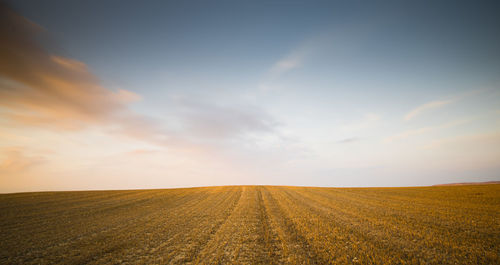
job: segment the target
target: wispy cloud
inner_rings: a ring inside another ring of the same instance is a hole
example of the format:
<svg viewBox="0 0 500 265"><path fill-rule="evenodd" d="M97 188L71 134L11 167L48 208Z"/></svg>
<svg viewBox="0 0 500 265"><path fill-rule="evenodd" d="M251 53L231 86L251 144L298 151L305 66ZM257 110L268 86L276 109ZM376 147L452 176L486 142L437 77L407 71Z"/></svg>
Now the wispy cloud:
<svg viewBox="0 0 500 265"><path fill-rule="evenodd" d="M444 123L440 125L434 126L425 127L409 130L396 134L386 138L384 142L391 142L399 140L402 140L410 137L413 136L424 134L433 131L454 127L460 125L465 124L473 120L473 118L469 118L465 119L462 119Z"/></svg>
<svg viewBox="0 0 500 265"><path fill-rule="evenodd" d="M141 99L140 95L123 89L111 90L101 85L98 78L90 71L85 63L69 58L51 54L37 41L39 35L45 33L42 29L32 22L19 15L3 4L0 7L0 34L2 38L0 45L0 99L0 119L13 127L20 127L45 128L58 131L79 130L91 127L97 127L147 141L164 142L169 138L168 132L158 126L150 119L133 111L129 108L130 104Z"/></svg>
<svg viewBox="0 0 500 265"><path fill-rule="evenodd" d="M275 82L282 76L288 72L293 70L302 66L305 54L304 52L292 52L292 53L274 63L272 67L268 70L264 79L259 85L259 89L264 91L269 90L273 87L275 87Z"/></svg>
<svg viewBox="0 0 500 265"><path fill-rule="evenodd" d="M16 122L27 124L33 123L37 125L44 124L66 128L76 128L88 123L97 122L107 120L118 113L126 111L126 107L129 102L136 100L140 97L129 91L122 90L112 91L100 86L97 78L89 72L85 64L75 60L50 54L37 42L36 35L42 34L33 28L33 24L3 5L0 10L1 14L0 33L3 39L0 45L0 74L1 78L0 101L0 107L7 110L2 116Z"/></svg>
<svg viewBox="0 0 500 265"><path fill-rule="evenodd" d="M276 77L301 66L303 62L304 58L304 52L295 52L278 61L273 65L269 71L269 74L273 76L274 77Z"/></svg>
<svg viewBox="0 0 500 265"><path fill-rule="evenodd" d="M319 44L325 42L323 35L318 37L309 39L305 41L287 54L272 64L265 74L264 77L259 86L260 90L268 90L275 86L275 82L283 76L288 73L303 66L305 61L310 57L312 53L318 49Z"/></svg>
<svg viewBox="0 0 500 265"><path fill-rule="evenodd" d="M404 120L407 121L411 120L416 117L426 112L433 110L438 109L455 102L463 100L465 98L480 94L490 90L491 89L476 89L474 90L466 91L462 93L451 96L446 100L438 100L429 102L419 106L409 112L404 116Z"/></svg>
<svg viewBox="0 0 500 265"><path fill-rule="evenodd" d="M479 151L484 151L488 150L496 153L500 153L499 149L495 148L500 144L500 131L493 132L485 133L480 133L448 137L432 141L429 143L423 146L423 149L431 149L445 146L455 148L464 148L465 144L470 147L472 147L468 149L482 149ZM495 159L497 164L500 164L498 159ZM490 158L497 157L499 156L493 156Z"/></svg>
<svg viewBox="0 0 500 265"><path fill-rule="evenodd" d="M425 112L442 107L447 105L455 101L454 99L449 99L451 100L447 100L435 101L429 102L417 107L405 115L404 120L408 121L412 119Z"/></svg>

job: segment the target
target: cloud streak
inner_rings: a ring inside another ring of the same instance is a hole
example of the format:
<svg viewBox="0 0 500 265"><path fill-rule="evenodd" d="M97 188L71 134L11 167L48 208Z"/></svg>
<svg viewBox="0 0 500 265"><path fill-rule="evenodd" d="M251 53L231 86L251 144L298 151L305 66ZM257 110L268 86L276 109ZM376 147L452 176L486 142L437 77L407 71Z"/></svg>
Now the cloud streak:
<svg viewBox="0 0 500 265"><path fill-rule="evenodd" d="M268 90L272 88L274 83L287 73L303 66L304 62L311 54L314 50L318 49L318 43L325 41L320 38L313 38L303 43L291 51L285 56L280 59L273 64L267 71L264 78L259 86L260 90Z"/></svg>
<svg viewBox="0 0 500 265"><path fill-rule="evenodd" d="M419 106L409 112L404 116L404 120L407 121L411 120L416 117L426 112L443 107L452 103L463 100L465 98L484 93L491 89L476 89L474 90L466 91L451 97L447 100L438 100L429 102Z"/></svg>
<svg viewBox="0 0 500 265"><path fill-rule="evenodd" d="M304 58L304 54L302 53L292 53L292 54L278 61L273 65L269 71L269 74L274 77L276 77L285 74L285 73L290 71L301 66Z"/></svg>
<svg viewBox="0 0 500 265"><path fill-rule="evenodd" d="M408 121L422 114L431 110L440 108L449 104L455 101L456 100L444 100L440 101L435 101L429 102L419 106L406 114L404 118L405 121Z"/></svg>
<svg viewBox="0 0 500 265"><path fill-rule="evenodd" d="M412 136L413 136L424 134L433 131L454 127L460 125L465 124L473 120L474 119L460 119L462 120L458 120L449 122L436 126L423 127L421 128L409 130L394 135L386 138L384 142L391 142L408 138Z"/></svg>
<svg viewBox="0 0 500 265"><path fill-rule="evenodd" d="M131 110L129 104L141 100L141 96L131 91L122 89L111 90L101 85L98 78L90 71L85 63L69 58L49 53L38 41L38 37L45 33L42 28L16 13L4 4L0 4L0 34L2 38L0 42L0 97L0 121L12 128L22 127L39 129L43 128L59 132L63 131L78 131L91 128L98 128L105 132L122 135L142 141L162 146L169 146L179 148L191 148L190 144L178 134L174 133L166 126L162 126L158 121Z"/></svg>
<svg viewBox="0 0 500 265"><path fill-rule="evenodd" d="M123 116L127 116L130 112L127 107L129 103L139 100L140 96L130 91L122 90L112 91L101 86L97 78L88 70L86 65L82 62L48 53L37 41L37 36L43 34L42 30L34 24L2 4L0 8L0 34L2 38L0 45L0 103L1 118L14 123L30 126L45 126L60 129L74 130L83 128L92 124L123 123Z"/></svg>

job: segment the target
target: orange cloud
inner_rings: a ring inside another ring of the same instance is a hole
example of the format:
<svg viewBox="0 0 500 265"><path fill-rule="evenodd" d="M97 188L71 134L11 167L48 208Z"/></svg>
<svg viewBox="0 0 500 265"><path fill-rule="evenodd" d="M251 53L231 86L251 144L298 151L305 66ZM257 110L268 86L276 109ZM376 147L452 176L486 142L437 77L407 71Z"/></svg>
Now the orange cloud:
<svg viewBox="0 0 500 265"><path fill-rule="evenodd" d="M140 99L140 96L130 91L123 90L113 91L101 86L96 76L91 73L83 62L51 54L46 51L37 41L36 37L43 33L40 27L14 12L3 4L0 4L0 35L2 39L0 43L0 103L0 114L3 119L17 124L37 126L48 126L60 129L78 129L94 123L122 123L123 119L118 117L129 115L127 104Z"/></svg>

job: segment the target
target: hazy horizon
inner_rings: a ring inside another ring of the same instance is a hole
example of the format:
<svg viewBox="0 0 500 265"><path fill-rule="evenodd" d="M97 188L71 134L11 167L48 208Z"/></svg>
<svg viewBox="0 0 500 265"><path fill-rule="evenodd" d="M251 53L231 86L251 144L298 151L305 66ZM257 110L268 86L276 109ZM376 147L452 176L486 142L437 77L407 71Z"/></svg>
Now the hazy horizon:
<svg viewBox="0 0 500 265"><path fill-rule="evenodd" d="M409 2L387 1L263 1L245 2L223 1L46 1L23 0L0 2L0 193L32 191L145 189L232 185L269 185L335 187L397 187L500 180L500 36L498 32L500 3L496 1L421 1Z"/></svg>

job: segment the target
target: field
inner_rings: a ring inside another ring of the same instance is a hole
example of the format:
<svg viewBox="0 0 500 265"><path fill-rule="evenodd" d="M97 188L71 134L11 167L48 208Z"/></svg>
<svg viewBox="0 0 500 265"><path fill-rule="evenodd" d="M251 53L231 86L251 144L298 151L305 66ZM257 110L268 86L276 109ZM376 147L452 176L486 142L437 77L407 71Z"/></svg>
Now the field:
<svg viewBox="0 0 500 265"><path fill-rule="evenodd" d="M23 193L0 195L0 264L39 264L54 263L77 264L334 264L500 264L500 185L455 186L403 188L319 188L256 186L239 186L154 190L60 192Z"/></svg>

